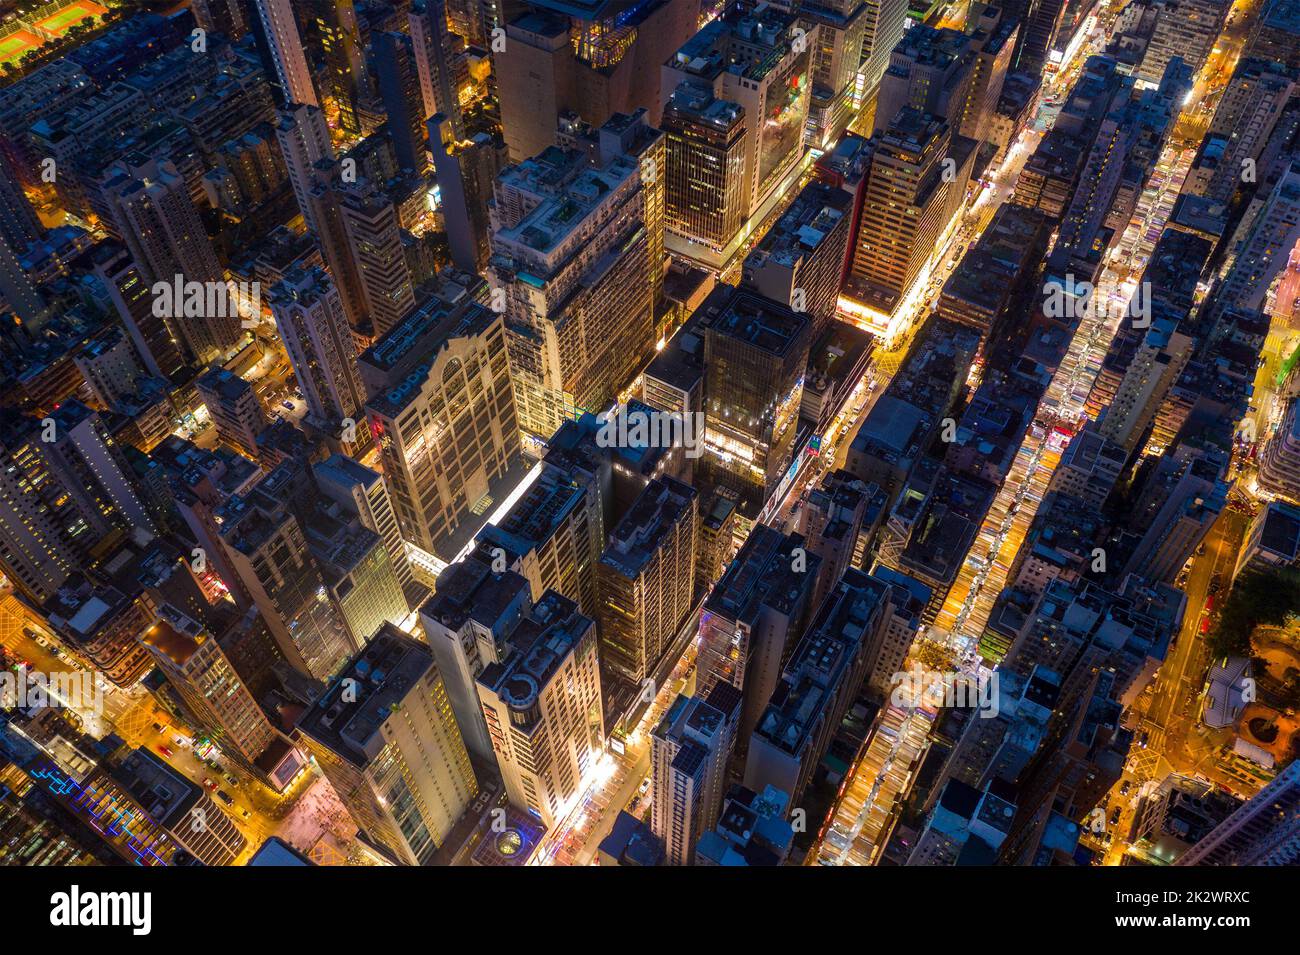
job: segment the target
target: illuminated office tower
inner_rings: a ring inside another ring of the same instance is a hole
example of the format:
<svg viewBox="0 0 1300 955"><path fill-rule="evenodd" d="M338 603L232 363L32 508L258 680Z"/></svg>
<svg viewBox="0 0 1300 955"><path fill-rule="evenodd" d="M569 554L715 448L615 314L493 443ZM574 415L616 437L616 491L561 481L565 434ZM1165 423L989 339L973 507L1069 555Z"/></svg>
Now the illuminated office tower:
<svg viewBox="0 0 1300 955"><path fill-rule="evenodd" d="M298 479L292 467L282 466L263 478L248 492L232 497L217 513L224 556L238 577L237 584L258 607L284 657L297 670L317 680L330 679L357 646L340 613L331 602L321 574L309 550L306 536L289 502L302 492L293 485Z"/></svg>
<svg viewBox="0 0 1300 955"><path fill-rule="evenodd" d="M478 693L507 797L513 805L536 815L548 829L561 822L593 780L605 746L596 627L594 621L580 613L575 602L548 590L510 635L503 662L486 667L478 677Z"/></svg>
<svg viewBox="0 0 1300 955"><path fill-rule="evenodd" d="M888 66L891 52L903 37L907 25L908 0L867 0L867 21L862 44L862 63L861 67L863 96L868 99L874 95Z"/></svg>
<svg viewBox="0 0 1300 955"><path fill-rule="evenodd" d="M129 470L96 414L75 400L67 402L45 420L6 410L0 416L0 567L21 592L38 603L47 600L69 575L89 565L133 527L152 528L142 504L128 477Z"/></svg>
<svg viewBox="0 0 1300 955"><path fill-rule="evenodd" d="M804 186L784 214L757 242L743 262L742 282L767 297L809 314L812 320L811 342L815 344L834 320L851 227L853 195L845 190L814 181Z"/></svg>
<svg viewBox="0 0 1300 955"><path fill-rule="evenodd" d="M409 17L409 26L423 107L423 119L427 120L437 114L442 114L450 125L453 140L464 136L461 112L454 75L454 52L449 32L445 0L417 0L412 5ZM436 140L430 134L430 146L436 151ZM438 180L441 185L443 175L439 173Z"/></svg>
<svg viewBox="0 0 1300 955"><path fill-rule="evenodd" d="M662 67L662 85L666 93L679 90L684 82L699 90L681 101L689 122L712 124L711 134L700 128L696 133L715 150L737 132L725 108L709 100L738 105L744 117L741 222L765 213L802 157L811 86L808 40L795 33L795 16L763 6L751 11L738 6L708 24L681 46ZM726 264L738 249L741 232L725 237L725 242L700 247L692 234L670 231L667 240L669 249L715 270ZM681 210L689 206L691 184L698 186L709 153L684 154L676 163L686 176L687 195L674 194L674 160L669 159L669 222L683 219ZM714 175L730 179L730 169Z"/></svg>
<svg viewBox="0 0 1300 955"><path fill-rule="evenodd" d="M255 388L252 384L224 368L214 368L195 382L196 390L216 428L216 434L221 443L252 461L258 461L257 438L270 424Z"/></svg>
<svg viewBox="0 0 1300 955"><path fill-rule="evenodd" d="M320 106L311 77L292 0L256 0L259 15L272 57L278 82L285 103Z"/></svg>
<svg viewBox="0 0 1300 955"><path fill-rule="evenodd" d="M428 167L424 106L411 36L397 31L377 32L372 36L373 68L380 98L387 118L388 129L399 166L422 175Z"/></svg>
<svg viewBox="0 0 1300 955"><path fill-rule="evenodd" d="M1293 761L1270 782L1193 846L1176 861L1175 865L1295 866L1300 859L1300 762Z"/></svg>
<svg viewBox="0 0 1300 955"><path fill-rule="evenodd" d="M650 358L653 352L654 278L662 264L652 261L651 187L638 156L657 143L662 134L646 125L644 113L634 117L614 116L599 132L599 145L594 154L555 148L504 170L495 183L489 275L494 289L504 289L511 370L522 432L541 442L549 438L565 419L607 408Z"/></svg>
<svg viewBox="0 0 1300 955"><path fill-rule="evenodd" d="M319 107L303 104L292 104L280 112L276 131L278 140L298 206L309 229L319 237L322 223L317 220L311 191L321 182L328 182L331 177L335 157L325 116Z"/></svg>
<svg viewBox="0 0 1300 955"><path fill-rule="evenodd" d="M380 450L385 480L414 574L431 584L445 562L454 558L484 503L503 495L502 482L519 462L519 440L502 317L471 299L453 302L434 297L392 329L357 359L370 399L366 409Z"/></svg>
<svg viewBox="0 0 1300 955"><path fill-rule="evenodd" d="M1140 66L1134 75L1152 85L1159 84L1171 59L1179 56L1193 73L1198 72L1206 60L1221 30L1230 4L1222 0L1164 0L1154 6L1157 10L1155 25Z"/></svg>
<svg viewBox="0 0 1300 955"><path fill-rule="evenodd" d="M479 790L439 672L429 648L388 623L350 659L317 702L301 716L297 728L317 763L366 837L388 851L396 862L406 865L427 865Z"/></svg>
<svg viewBox="0 0 1300 955"><path fill-rule="evenodd" d="M562 117L573 115L594 126L603 125L611 116L645 110L648 124L656 125L671 87L661 86L660 67L698 28L699 0L665 0L659 3L627 3L622 0L598 0L580 6L560 0L528 0L506 9L509 20L503 23L508 53L494 58L502 126L512 163L524 161L552 145Z"/></svg>
<svg viewBox="0 0 1300 955"><path fill-rule="evenodd" d="M413 310L415 304L413 287L401 240L401 232L395 207L373 183L362 179L355 183L338 185L339 210L355 263L367 311L376 335L382 335Z"/></svg>
<svg viewBox="0 0 1300 955"><path fill-rule="evenodd" d="M409 605L424 592L424 588L414 582L404 543L383 476L373 470L342 454L335 454L323 462L313 465L313 473L318 487L328 499L341 507L345 513L355 516L368 529L379 535L386 549L397 580Z"/></svg>
<svg viewBox="0 0 1300 955"><path fill-rule="evenodd" d="M356 366L353 338L338 292L328 274L318 266L307 269L294 268L270 291L269 300L281 341L288 355L308 408L308 420L324 433L339 437L348 453L369 446L369 429L365 427L363 413L365 394Z"/></svg>
<svg viewBox="0 0 1300 955"><path fill-rule="evenodd" d="M323 53L325 73L321 89L337 109L340 128L347 133L354 134L362 132L361 106L369 94L369 80L357 15L352 0L297 0L305 6L304 16L310 18L312 32Z"/></svg>
<svg viewBox="0 0 1300 955"><path fill-rule="evenodd" d="M1238 235L1245 234L1236 246L1234 262L1214 297L1212 307L1220 319L1229 309L1262 310L1273 282L1287 265L1290 254L1300 240L1300 158L1283 164L1273 189L1265 196L1257 195L1252 207L1259 205L1252 221L1249 213L1244 217Z"/></svg>
<svg viewBox="0 0 1300 955"><path fill-rule="evenodd" d="M669 95L661 125L666 135L666 232L722 255L745 221L750 189L746 174L747 126L744 110L739 104L715 98L707 87L683 82Z"/></svg>
<svg viewBox="0 0 1300 955"><path fill-rule="evenodd" d="M492 741L488 734L476 681L485 668L501 661L507 649L507 638L533 604L529 583L514 572L494 573L488 565L478 560L460 560L449 566L440 577L433 597L419 609L420 623L444 681L449 699L466 746L470 753L491 765L495 759Z"/></svg>
<svg viewBox="0 0 1300 955"><path fill-rule="evenodd" d="M812 328L811 317L742 287L719 286L700 307L706 317L704 344L706 455L703 461L719 482L741 494L741 511L751 518L780 482L791 464Z"/></svg>
<svg viewBox="0 0 1300 955"><path fill-rule="evenodd" d="M314 507L306 517L303 525L311 553L320 571L331 600L358 643L373 635L385 621L400 625L408 615L410 609L387 548L380 536L336 508Z"/></svg>
<svg viewBox="0 0 1300 955"><path fill-rule="evenodd" d="M797 13L797 27L805 31L805 41L811 48L811 77L812 87L809 111L809 145L824 150L830 148L846 129L859 102L863 45L871 13L871 4L863 0L821 0L815 3L793 3L788 0L779 0L774 6Z"/></svg>
<svg viewBox="0 0 1300 955"><path fill-rule="evenodd" d="M116 765L102 764L96 772L101 774L94 782L95 796L87 792L83 804L95 805L98 814L121 821L130 820L133 827L149 829L149 822L161 828L195 860L210 866L232 866L247 844L247 838L218 805L212 795L154 753L144 748L131 749ZM142 841L136 833L132 833L132 842ZM107 830L117 827L103 826Z"/></svg>
<svg viewBox="0 0 1300 955"><path fill-rule="evenodd" d="M672 865L692 865L699 836L716 825L727 780L727 763L732 751L740 693L728 683L716 684L707 697L678 695L651 734L651 830L664 847L666 863Z"/></svg>
<svg viewBox="0 0 1300 955"><path fill-rule="evenodd" d="M613 531L598 567L599 611L601 655L606 672L638 686L655 671L692 606L698 522L696 492L692 487L670 478L653 478Z"/></svg>
<svg viewBox="0 0 1300 955"><path fill-rule="evenodd" d="M191 6L197 25L208 32L220 33L232 40L238 40L248 32L249 27L243 0L192 0Z"/></svg>
<svg viewBox="0 0 1300 955"><path fill-rule="evenodd" d="M970 84L958 130L962 135L978 142L992 142L994 118L1021 29L1019 21L1013 16L1004 16L1001 7L985 6L970 35L973 60Z"/></svg>
<svg viewBox="0 0 1300 955"><path fill-rule="evenodd" d="M106 174L104 192L116 229L151 284L180 282L223 283L226 277L184 180L171 161L146 160L137 166L123 160ZM174 331L178 332L191 358L202 364L223 356L241 337L240 317L231 308L227 314L183 315L182 303L173 301L170 319Z"/></svg>
<svg viewBox="0 0 1300 955"><path fill-rule="evenodd" d="M220 637L176 608L164 603L157 611L157 618L141 636L141 641L195 723L224 753L228 753L250 768L279 736L222 649Z"/></svg>
<svg viewBox="0 0 1300 955"><path fill-rule="evenodd" d="M853 238L845 294L876 316L891 318L939 250L939 240L962 203L974 153L972 141L952 135L949 123L910 107L904 107L886 129L873 136L875 146L867 176L858 232ZM952 177L944 176L945 160L951 160Z"/></svg>
<svg viewBox="0 0 1300 955"><path fill-rule="evenodd" d="M765 525L757 524L705 603L700 622L698 669L698 692L707 693L720 683L728 683L744 694L736 737L737 753L745 752L750 736L781 677L783 663L797 641L812 610L810 603L821 558L806 549L801 534L785 535Z"/></svg>
<svg viewBox="0 0 1300 955"><path fill-rule="evenodd" d="M483 273L490 255L488 202L492 195L494 180L505 164L504 143L497 132L488 128L465 130L463 138L456 133L456 127L451 118L440 112L431 116L427 124L428 140L439 190L441 211L452 261L456 268L472 274Z"/></svg>

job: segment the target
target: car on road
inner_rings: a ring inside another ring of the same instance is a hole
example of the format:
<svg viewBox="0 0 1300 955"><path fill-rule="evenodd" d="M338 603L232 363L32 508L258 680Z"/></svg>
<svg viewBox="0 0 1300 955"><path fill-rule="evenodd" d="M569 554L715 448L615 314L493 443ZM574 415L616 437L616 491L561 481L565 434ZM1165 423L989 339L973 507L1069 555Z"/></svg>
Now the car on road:
<svg viewBox="0 0 1300 955"><path fill-rule="evenodd" d="M214 790L217 788L217 784L210 777L205 777L203 780L204 787L210 790Z"/></svg>
<svg viewBox="0 0 1300 955"><path fill-rule="evenodd" d="M1208 616L1202 619L1199 631L1201 635L1207 635L1210 629L1211 624L1211 620Z"/></svg>
<svg viewBox="0 0 1300 955"><path fill-rule="evenodd" d="M227 805L232 805L234 801L230 795L223 790L217 789L214 794Z"/></svg>
<svg viewBox="0 0 1300 955"><path fill-rule="evenodd" d="M169 759L173 757L173 751L168 747L164 745L157 746L157 750L165 757Z"/></svg>
<svg viewBox="0 0 1300 955"><path fill-rule="evenodd" d="M1117 806L1111 814L1109 821L1112 826L1118 825L1120 819L1122 807Z"/></svg>
<svg viewBox="0 0 1300 955"><path fill-rule="evenodd" d="M1149 737L1149 732L1144 730L1140 733L1138 741L1140 748L1147 748Z"/></svg>
<svg viewBox="0 0 1300 955"><path fill-rule="evenodd" d="M281 407L282 407L291 412L295 410L293 403L287 400L281 402Z"/></svg>
<svg viewBox="0 0 1300 955"><path fill-rule="evenodd" d="M234 787L239 787L240 783L237 777L229 773L224 773L223 776L224 780Z"/></svg>
<svg viewBox="0 0 1300 955"><path fill-rule="evenodd" d="M1124 780L1120 787L1119 792L1120 796L1126 795L1130 791L1132 784L1130 780Z"/></svg>

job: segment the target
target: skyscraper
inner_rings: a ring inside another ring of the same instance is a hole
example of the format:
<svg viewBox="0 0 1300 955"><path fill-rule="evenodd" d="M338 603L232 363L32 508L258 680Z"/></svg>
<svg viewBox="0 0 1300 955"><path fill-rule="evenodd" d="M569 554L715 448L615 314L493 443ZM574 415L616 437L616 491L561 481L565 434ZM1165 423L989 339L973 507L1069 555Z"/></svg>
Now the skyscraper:
<svg viewBox="0 0 1300 955"><path fill-rule="evenodd" d="M616 116L601 129L596 155L555 148L503 171L496 182L492 221L490 283L504 292L511 370L522 431L536 439L547 440L565 419L607 408L621 389L627 387L652 354L654 309L652 277L661 270L661 263L652 261L649 211L652 188L637 157L663 135L647 126L643 114L635 117Z"/></svg>
<svg viewBox="0 0 1300 955"><path fill-rule="evenodd" d="M292 269L271 291L269 298L281 341L289 357L307 405L309 422L325 434L337 437L347 454L370 445L369 429L365 426L363 412L365 394L357 371L355 346L338 291L324 269Z"/></svg>
<svg viewBox="0 0 1300 955"><path fill-rule="evenodd" d="M562 820L593 779L604 750L604 730L595 621L579 613L575 602L548 590L512 633L503 662L485 667L478 677L479 696L508 799L518 808L532 812L550 829Z"/></svg>
<svg viewBox="0 0 1300 955"><path fill-rule="evenodd" d="M279 735L256 702L224 651L217 635L176 608L164 603L158 610L158 617L139 638L197 725L224 751L251 767Z"/></svg>
<svg viewBox="0 0 1300 955"><path fill-rule="evenodd" d="M857 234L853 238L845 295L888 321L940 248L940 239L963 201L974 150L972 141L953 135L950 124L912 107L905 107L873 138L874 150L864 187L865 195Z"/></svg>
<svg viewBox="0 0 1300 955"><path fill-rule="evenodd" d="M412 4L409 16L409 26L423 106L423 121L437 114L442 114L450 125L453 139L463 138L462 115L455 82L452 44L448 28L446 0L417 0ZM436 148L436 141L430 135L430 144Z"/></svg>
<svg viewBox="0 0 1300 955"><path fill-rule="evenodd" d="M134 526L150 532L152 526L121 453L108 434L99 416L75 400L67 402L44 420L6 410L0 420L0 540L0 566L21 592L39 602L47 600L71 573L89 563Z"/></svg>
<svg viewBox="0 0 1300 955"><path fill-rule="evenodd" d="M397 214L392 202L372 183L363 178L352 184L344 183L337 186L339 210L359 279L367 313L376 335L382 335L413 310L415 303L410 273L403 248Z"/></svg>
<svg viewBox="0 0 1300 955"><path fill-rule="evenodd" d="M494 495L501 495L503 480L519 462L519 438L502 317L465 295L459 302L433 297L383 336L357 360L371 398L367 405L370 426L381 451L384 475L402 537L414 559L414 571L432 584L443 562L452 559L476 527L472 519Z"/></svg>
<svg viewBox="0 0 1300 955"><path fill-rule="evenodd" d="M256 0L259 14L284 102L288 104L320 105L310 74L297 19L290 0Z"/></svg>
<svg viewBox="0 0 1300 955"><path fill-rule="evenodd" d="M696 843L702 835L717 823L727 776L727 765L733 744L740 699L739 690L724 682L715 686L707 697L678 695L651 734L651 829L663 845L668 865L691 865L694 861Z"/></svg>
<svg viewBox="0 0 1300 955"><path fill-rule="evenodd" d="M505 163L505 145L496 131L485 128L465 131L464 136L458 135L456 125L450 116L438 111L427 121L428 140L439 190L442 217L453 264L462 271L478 274L484 271L490 254L488 201L492 194L494 181Z"/></svg>
<svg viewBox="0 0 1300 955"><path fill-rule="evenodd" d="M225 275L184 180L171 161L146 160L142 162L122 161L106 175L103 189L117 230L150 283L203 283L209 287L225 281ZM193 315L177 301L172 301L170 309L162 309L156 298L154 312L170 311L171 328L178 332L190 356L202 364L225 354L241 337L240 317L233 308L218 309L212 314Z"/></svg>
<svg viewBox="0 0 1300 955"><path fill-rule="evenodd" d="M371 38L375 78L388 121L388 126L399 165L415 173L423 174L428 167L424 105L411 37L396 31L377 32Z"/></svg>
<svg viewBox="0 0 1300 955"><path fill-rule="evenodd" d="M657 668L692 605L698 522L695 488L670 478L652 479L631 509L614 528L598 568L601 656L605 671L638 687Z"/></svg>
<svg viewBox="0 0 1300 955"><path fill-rule="evenodd" d="M811 334L811 318L744 288L718 287L700 308L705 314L704 349L707 465L718 481L742 494L742 512L753 518L759 505L778 485L791 463Z"/></svg>
<svg viewBox="0 0 1300 955"><path fill-rule="evenodd" d="M1300 857L1300 762L1292 762L1261 790L1224 820L1176 861L1175 865L1233 865L1258 866L1294 865Z"/></svg>
<svg viewBox="0 0 1300 955"><path fill-rule="evenodd" d="M477 783L448 701L443 681L429 648L387 623L343 668L317 702L305 712L296 727L325 775L365 835L388 851L396 863L408 865L427 865L478 792Z"/></svg>

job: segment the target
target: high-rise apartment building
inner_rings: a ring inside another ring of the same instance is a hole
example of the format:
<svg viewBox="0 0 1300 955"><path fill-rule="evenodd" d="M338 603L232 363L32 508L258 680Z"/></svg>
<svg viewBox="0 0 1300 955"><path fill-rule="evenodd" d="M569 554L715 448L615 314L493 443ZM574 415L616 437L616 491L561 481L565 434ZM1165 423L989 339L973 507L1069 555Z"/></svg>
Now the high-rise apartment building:
<svg viewBox="0 0 1300 955"><path fill-rule="evenodd" d="M652 479L635 503L614 528L597 568L601 657L605 672L639 687L656 670L692 606L698 525L696 489L670 477Z"/></svg>
<svg viewBox="0 0 1300 955"><path fill-rule="evenodd" d="M450 125L453 139L459 139L463 136L462 115L454 73L454 56L448 24L446 0L415 0L409 14L409 26L423 107L423 120L441 113ZM430 145L436 149L436 141L430 136ZM441 186L443 176L439 173L438 179Z"/></svg>
<svg viewBox="0 0 1300 955"><path fill-rule="evenodd" d="M1256 22L1244 55L1285 64L1288 68L1300 70L1300 6L1293 0L1270 0L1263 12Z"/></svg>
<svg viewBox="0 0 1300 955"><path fill-rule="evenodd" d="M728 683L716 684L707 697L678 695L651 734L651 830L664 847L666 865L693 865L696 845L702 834L716 825L727 781L727 765L731 754L741 693Z"/></svg>
<svg viewBox="0 0 1300 955"><path fill-rule="evenodd" d="M503 662L488 664L478 676L478 693L509 802L537 816L550 829L562 820L593 779L604 750L605 739L595 621L581 614L573 601L548 590L511 633Z"/></svg>
<svg viewBox="0 0 1300 955"><path fill-rule="evenodd" d="M338 290L327 273L318 266L308 269L293 268L270 292L269 300L281 341L288 355L308 410L308 422L323 433L336 437L348 454L370 445L370 433L364 422L363 412L365 393L357 371L355 345Z"/></svg>
<svg viewBox="0 0 1300 955"><path fill-rule="evenodd" d="M654 348L654 276L662 272L662 263L653 261L651 230L663 228L651 220L652 200L661 178L648 181L638 155L657 144L662 134L648 126L643 115L614 117L601 128L595 155L551 147L541 154L504 170L496 181L492 220L490 283L504 292L511 371L522 432L543 442L568 418L606 409L649 360Z"/></svg>
<svg viewBox="0 0 1300 955"><path fill-rule="evenodd" d="M172 288L177 283L203 283L208 289L226 278L185 181L171 161L148 160L137 165L125 160L111 169L105 177L103 189L116 229L152 286L160 282ZM167 303L154 301L155 312L164 311L192 358L202 364L224 355L242 337L241 320L234 307L221 308L195 316L171 295L170 309L157 307ZM205 291L204 302L211 298Z"/></svg>
<svg viewBox="0 0 1300 955"><path fill-rule="evenodd" d="M1230 5L1222 0L1161 0L1157 5L1156 22L1136 77L1153 85L1160 82L1171 59L1178 56L1194 72L1199 71L1209 54L1222 28L1225 16Z"/></svg>
<svg viewBox="0 0 1300 955"><path fill-rule="evenodd" d="M270 424L255 388L252 384L225 368L215 368L196 381L196 389L215 425L217 437L224 445L254 461L258 460L257 439Z"/></svg>
<svg viewBox="0 0 1300 955"><path fill-rule="evenodd" d="M298 21L291 0L256 0L259 15L283 99L286 104L320 105L308 65Z"/></svg>
<svg viewBox="0 0 1300 955"><path fill-rule="evenodd" d="M363 178L354 183L340 183L337 188L339 211L355 265L367 313L375 335L381 335L393 327L414 309L415 303L413 286L403 247L397 212L392 202L372 183Z"/></svg>
<svg viewBox="0 0 1300 955"><path fill-rule="evenodd" d="M812 608L808 607L821 558L805 549L801 535L784 535L765 525L756 526L706 602L701 617L697 680L700 691L706 693L719 683L728 683L742 691L744 699L736 737L738 753L745 750L750 736L780 679L783 662L799 637Z"/></svg>
<svg viewBox="0 0 1300 955"><path fill-rule="evenodd" d="M429 165L423 100L412 38L404 33L393 31L376 32L371 38L373 57L373 70L381 101L388 119L388 127L399 167L422 175Z"/></svg>
<svg viewBox="0 0 1300 955"><path fill-rule="evenodd" d="M357 645L326 589L322 575L309 550L306 536L294 510L297 500L313 491L300 485L301 478L294 465L277 468L246 493L233 497L217 511L224 555L237 578L236 585L257 605L285 659L299 671L317 680L327 680L339 670Z"/></svg>
<svg viewBox="0 0 1300 955"><path fill-rule="evenodd" d="M48 598L71 573L93 561L94 556L134 527L152 533L152 524L121 453L97 414L74 400L65 403L44 420L5 411L0 442L0 458L4 463L0 478L0 566L21 591L39 602Z"/></svg>
<svg viewBox="0 0 1300 955"><path fill-rule="evenodd" d="M385 849L398 864L427 865L479 790L447 697L445 686L429 648L388 624L348 661L319 700L300 718L297 729L325 775L367 838Z"/></svg>

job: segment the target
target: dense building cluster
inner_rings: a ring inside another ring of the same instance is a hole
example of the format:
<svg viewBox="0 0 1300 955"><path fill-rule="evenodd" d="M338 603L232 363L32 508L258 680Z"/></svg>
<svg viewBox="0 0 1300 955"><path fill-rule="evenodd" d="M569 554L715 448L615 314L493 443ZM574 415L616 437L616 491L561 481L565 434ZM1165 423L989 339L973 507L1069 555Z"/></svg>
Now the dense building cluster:
<svg viewBox="0 0 1300 955"><path fill-rule="evenodd" d="M0 1L0 862L23 865L1220 865L1300 863L1300 30L1297 0L591 0L197 0L184 4Z"/></svg>

